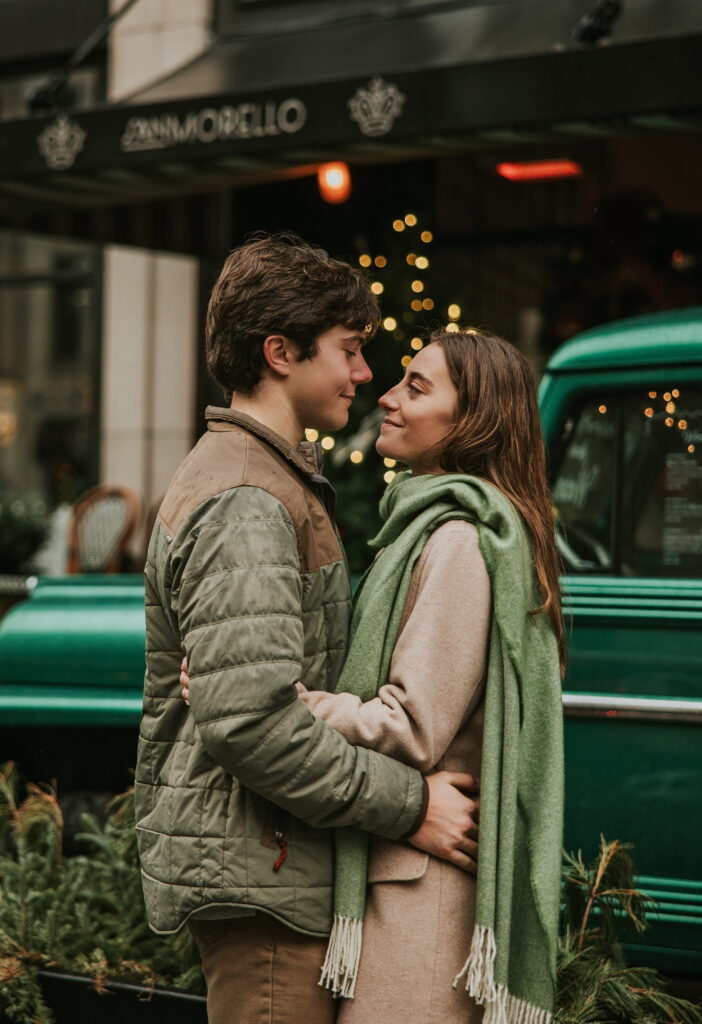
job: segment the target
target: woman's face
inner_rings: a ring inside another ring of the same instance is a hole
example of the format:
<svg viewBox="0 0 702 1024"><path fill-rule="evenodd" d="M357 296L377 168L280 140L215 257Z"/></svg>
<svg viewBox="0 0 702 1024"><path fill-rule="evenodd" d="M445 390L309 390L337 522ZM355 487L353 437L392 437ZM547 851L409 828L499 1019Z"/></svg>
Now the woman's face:
<svg viewBox="0 0 702 1024"><path fill-rule="evenodd" d="M379 404L385 415L375 449L383 456L395 459L408 465L414 474L443 473L439 463L442 442L456 421L457 391L450 378L443 351L439 344L430 344L416 355L407 368L402 380L379 399Z"/></svg>

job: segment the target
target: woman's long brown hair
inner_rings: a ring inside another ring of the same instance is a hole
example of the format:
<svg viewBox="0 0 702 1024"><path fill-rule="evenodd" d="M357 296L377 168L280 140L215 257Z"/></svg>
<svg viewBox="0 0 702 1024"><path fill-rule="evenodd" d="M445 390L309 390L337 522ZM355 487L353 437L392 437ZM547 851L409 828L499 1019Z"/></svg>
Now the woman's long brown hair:
<svg viewBox="0 0 702 1024"><path fill-rule="evenodd" d="M447 472L467 473L484 479L496 486L518 509L531 537L535 569L543 603L532 614L549 614L557 638L562 672L566 663L561 606L558 557L555 546L552 504L546 477L545 454L533 377L527 361L515 347L496 335L471 330L463 332L435 332L429 339L443 349L450 377L458 393L458 419L441 446L440 465Z"/></svg>

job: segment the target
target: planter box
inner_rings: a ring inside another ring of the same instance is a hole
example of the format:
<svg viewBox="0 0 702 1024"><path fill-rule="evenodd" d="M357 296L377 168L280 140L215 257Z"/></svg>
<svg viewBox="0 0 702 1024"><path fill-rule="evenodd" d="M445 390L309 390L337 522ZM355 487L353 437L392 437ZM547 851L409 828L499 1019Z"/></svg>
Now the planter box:
<svg viewBox="0 0 702 1024"><path fill-rule="evenodd" d="M96 993L91 979L77 975L48 971L39 971L44 1000L50 1008L57 1024L160 1024L166 1020L169 1024L207 1024L206 997L162 989L150 990L141 986L113 980L107 984L108 991L103 995ZM0 1015L0 1024L6 1024L7 1018Z"/></svg>

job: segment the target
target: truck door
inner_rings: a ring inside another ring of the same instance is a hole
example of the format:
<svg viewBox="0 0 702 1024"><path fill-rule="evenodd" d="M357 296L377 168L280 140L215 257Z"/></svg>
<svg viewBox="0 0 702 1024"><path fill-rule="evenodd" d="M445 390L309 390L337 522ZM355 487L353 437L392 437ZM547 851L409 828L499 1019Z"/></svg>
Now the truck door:
<svg viewBox="0 0 702 1024"><path fill-rule="evenodd" d="M635 944L636 958L667 969L702 971L702 625L702 386L675 381L672 373L652 377L647 385L582 400L570 410L561 443L553 452L552 490L559 548L564 567L564 608L570 639L564 706L566 721L566 847L593 853L599 834L632 842L641 885L660 901L656 926Z"/></svg>

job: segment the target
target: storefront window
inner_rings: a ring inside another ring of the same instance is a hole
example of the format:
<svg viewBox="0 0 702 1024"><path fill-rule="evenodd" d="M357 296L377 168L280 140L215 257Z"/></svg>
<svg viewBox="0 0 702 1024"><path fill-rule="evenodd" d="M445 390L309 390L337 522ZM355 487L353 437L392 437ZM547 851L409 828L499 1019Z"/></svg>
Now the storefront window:
<svg viewBox="0 0 702 1024"><path fill-rule="evenodd" d="M0 502L24 502L28 508L48 511L64 502L71 502L97 479L98 437L98 252L90 246L0 232Z"/></svg>

